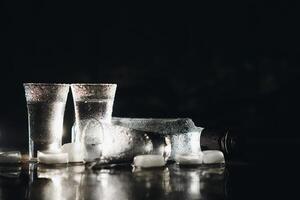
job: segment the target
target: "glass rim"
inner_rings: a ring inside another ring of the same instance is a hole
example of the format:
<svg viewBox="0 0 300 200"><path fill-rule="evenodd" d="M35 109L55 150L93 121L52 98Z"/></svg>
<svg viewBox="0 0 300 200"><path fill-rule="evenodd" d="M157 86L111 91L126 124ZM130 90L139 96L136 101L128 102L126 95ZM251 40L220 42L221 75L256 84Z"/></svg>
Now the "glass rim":
<svg viewBox="0 0 300 200"><path fill-rule="evenodd" d="M23 83L24 86L70 86L70 84L66 83L36 83L30 82L28 83Z"/></svg>

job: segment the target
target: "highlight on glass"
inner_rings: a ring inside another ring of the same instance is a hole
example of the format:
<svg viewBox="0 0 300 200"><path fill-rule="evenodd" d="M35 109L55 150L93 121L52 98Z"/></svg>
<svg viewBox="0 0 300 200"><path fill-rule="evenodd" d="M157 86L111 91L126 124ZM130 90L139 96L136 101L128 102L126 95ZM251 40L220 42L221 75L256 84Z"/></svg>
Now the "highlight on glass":
<svg viewBox="0 0 300 200"><path fill-rule="evenodd" d="M113 108L114 101L117 85L118 84L91 84L85 83L87 84L71 84L71 88L73 97L75 111L76 137L74 134L72 137L72 142L80 142L80 138L81 138L84 127L81 125L87 120L92 119L96 120L100 122L111 123Z"/></svg>
<svg viewBox="0 0 300 200"><path fill-rule="evenodd" d="M69 90L69 84L47 83L24 83L25 95L27 104L28 118L29 147L29 160L35 160L37 156L37 151L58 151L62 145L63 123L66 102Z"/></svg>

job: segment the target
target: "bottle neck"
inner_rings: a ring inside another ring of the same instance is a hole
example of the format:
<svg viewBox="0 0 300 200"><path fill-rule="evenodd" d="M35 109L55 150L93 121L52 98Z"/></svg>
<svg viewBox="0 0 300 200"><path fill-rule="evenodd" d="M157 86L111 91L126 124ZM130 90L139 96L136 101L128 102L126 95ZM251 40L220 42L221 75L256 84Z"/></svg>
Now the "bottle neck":
<svg viewBox="0 0 300 200"><path fill-rule="evenodd" d="M200 141L201 147L204 150L217 150L226 151L225 148L224 140L226 133L226 132L218 130L205 128L205 129L202 130L201 135Z"/></svg>
<svg viewBox="0 0 300 200"><path fill-rule="evenodd" d="M243 152L242 148L243 142L242 137L239 137L231 131L229 130L221 130L205 128L201 132L200 143L202 151L203 150L219 150L223 152L227 157L234 157L239 154Z"/></svg>

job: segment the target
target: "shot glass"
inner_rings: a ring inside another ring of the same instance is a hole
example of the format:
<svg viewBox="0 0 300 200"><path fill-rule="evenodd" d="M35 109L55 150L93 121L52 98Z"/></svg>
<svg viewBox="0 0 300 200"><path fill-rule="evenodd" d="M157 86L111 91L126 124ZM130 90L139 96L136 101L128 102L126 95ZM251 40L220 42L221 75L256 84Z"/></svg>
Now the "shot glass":
<svg viewBox="0 0 300 200"><path fill-rule="evenodd" d="M72 142L81 142L83 130L86 126L84 124L88 123L89 120L95 120L106 123L111 123L113 107L114 99L116 91L117 85L115 84L71 84L71 88L73 97L75 112L75 124L76 134L72 134Z"/></svg>
<svg viewBox="0 0 300 200"><path fill-rule="evenodd" d="M40 83L24 83L25 94L27 103L28 119L29 145L29 160L36 160L37 155L37 151L54 151L58 150L61 146L62 142L63 126L63 121L66 102L69 89L69 84Z"/></svg>
<svg viewBox="0 0 300 200"><path fill-rule="evenodd" d="M175 156L178 155L185 154L189 155L190 154L199 154L201 151L200 139L201 133L202 128L198 128L199 131L195 131L186 133L176 134L170 135L171 141L171 153L170 160L175 160Z"/></svg>

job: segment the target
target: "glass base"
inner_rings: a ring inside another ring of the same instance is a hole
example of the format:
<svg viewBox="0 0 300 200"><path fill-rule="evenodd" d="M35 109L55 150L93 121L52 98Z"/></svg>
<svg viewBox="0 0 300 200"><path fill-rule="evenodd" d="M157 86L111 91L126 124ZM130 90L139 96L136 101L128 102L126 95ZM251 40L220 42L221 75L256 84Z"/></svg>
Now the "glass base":
<svg viewBox="0 0 300 200"><path fill-rule="evenodd" d="M61 147L61 141L54 143L41 143L35 142L31 139L29 139L29 161L36 162L37 160L37 151L59 151L59 150Z"/></svg>

